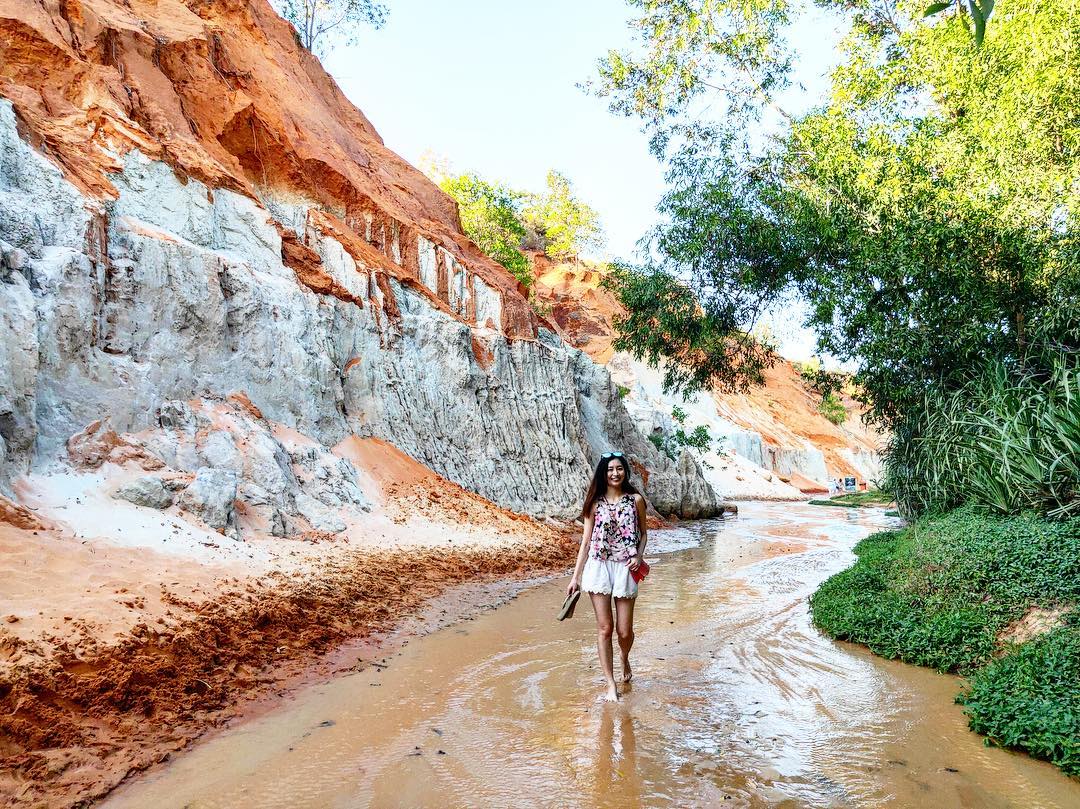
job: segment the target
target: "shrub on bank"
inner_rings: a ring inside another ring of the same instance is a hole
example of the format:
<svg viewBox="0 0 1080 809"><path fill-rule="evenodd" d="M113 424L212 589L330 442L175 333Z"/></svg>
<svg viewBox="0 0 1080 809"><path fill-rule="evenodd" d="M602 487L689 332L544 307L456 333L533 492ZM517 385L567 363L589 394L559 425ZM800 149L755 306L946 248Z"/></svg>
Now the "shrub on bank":
<svg viewBox="0 0 1080 809"><path fill-rule="evenodd" d="M1054 518L1080 517L1080 359L1073 349L1057 347L1051 350L1032 350L1022 363L996 358L972 369L966 382L955 389L933 383L926 388L923 402L894 427L885 456L885 487L895 492L900 511L909 517L944 511L964 503L974 503L1001 515L1032 511Z"/></svg>
<svg viewBox="0 0 1080 809"><path fill-rule="evenodd" d="M884 490L875 489L867 491L843 494L824 499L809 500L810 505L836 506L857 508L887 506L892 504L894 499L891 493Z"/></svg>
<svg viewBox="0 0 1080 809"><path fill-rule="evenodd" d="M1080 519L1052 522L1032 516L994 517L966 507L941 516L928 517L902 530L875 534L856 545L857 564L827 580L810 600L814 622L831 637L867 645L875 654L970 676L971 689L963 697L973 728L1003 745L1020 748L1076 774L1080 765L1080 632L1074 606L1080 603ZM1074 609L1069 625L1016 647L998 641L1002 632L1034 607Z"/></svg>
<svg viewBox="0 0 1080 809"><path fill-rule="evenodd" d="M970 681L970 689L958 698L969 717L970 727L998 745L1023 749L1035 756L1049 760L1071 775L1080 777L1080 627L1074 624L1060 628L1020 646L1012 653L974 673Z"/></svg>

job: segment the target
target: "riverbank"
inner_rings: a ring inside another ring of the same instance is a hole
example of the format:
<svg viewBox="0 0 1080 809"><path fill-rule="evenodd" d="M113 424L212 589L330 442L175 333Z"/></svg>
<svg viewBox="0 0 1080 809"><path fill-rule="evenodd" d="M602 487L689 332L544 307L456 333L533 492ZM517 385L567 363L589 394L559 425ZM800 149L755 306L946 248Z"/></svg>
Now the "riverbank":
<svg viewBox="0 0 1080 809"><path fill-rule="evenodd" d="M413 636L497 603L499 597L448 599L436 614L429 611L434 599L456 584L499 581L507 592L506 584L562 569L572 560L577 545L575 536L552 533L489 547L334 551L327 560L287 572L220 581L213 597L189 600L163 588L161 602L169 605L167 621L141 621L110 644L98 641L93 653L65 653L69 645L60 639L55 653L6 666L0 712L5 754L0 769L0 793L15 804L67 806L100 797L129 775L165 759L205 732L251 709L254 700L284 694L299 682L340 667L364 667L366 658L386 652L381 640L408 621ZM13 635L4 635L9 651Z"/></svg>
<svg viewBox="0 0 1080 809"><path fill-rule="evenodd" d="M879 507L890 509L895 508L894 498L890 493L879 490L869 490L869 491L837 495L824 499L813 499L809 501L809 505L832 506L855 508Z"/></svg>
<svg viewBox="0 0 1080 809"><path fill-rule="evenodd" d="M257 701L274 700L305 679L358 664L380 651L390 633L420 634L499 600L497 592L478 601L467 594L440 603L437 596L460 584L499 581L498 592L511 592L514 583L566 568L577 549L577 532L565 525L537 521L506 510L436 475L385 442L353 438L336 449L364 484L365 511L340 509L349 519L343 531L309 530L278 537L243 513L239 531L215 531L183 509L141 506L116 496L139 471L110 461L86 471L61 468L19 481L20 503L0 499L0 805L69 806L99 798L127 776L169 756L208 730L250 710Z"/></svg>
<svg viewBox="0 0 1080 809"><path fill-rule="evenodd" d="M968 715L971 729L986 735L990 742L1049 760L1070 775L1080 775L1080 547L1080 521L1050 522L1032 517L993 518L966 507L942 516L925 518L902 530L875 534L856 545L857 564L827 580L810 600L814 623L834 638L867 645L876 654L967 676L968 686L958 697Z"/></svg>

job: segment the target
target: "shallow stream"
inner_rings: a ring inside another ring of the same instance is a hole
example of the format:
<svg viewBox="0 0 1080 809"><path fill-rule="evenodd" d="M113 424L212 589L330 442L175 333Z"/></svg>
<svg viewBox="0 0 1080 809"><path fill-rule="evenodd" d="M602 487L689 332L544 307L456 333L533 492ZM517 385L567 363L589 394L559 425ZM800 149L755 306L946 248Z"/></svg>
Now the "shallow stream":
<svg viewBox="0 0 1080 809"><path fill-rule="evenodd" d="M113 794L109 807L522 807L882 807L1080 807L1080 783L1026 756L983 746L982 738L968 731L962 709L952 701L962 684L957 678L876 658L859 647L833 642L812 628L806 599L823 579L852 563L851 547L863 536L896 523L879 511L786 504L742 504L740 517L655 533L647 557L655 564L638 597L633 680L618 704L602 704L591 608L584 600L568 623L554 621L566 581L562 579L532 587L504 606L410 643L380 668L372 667L305 690L271 713L226 730Z"/></svg>

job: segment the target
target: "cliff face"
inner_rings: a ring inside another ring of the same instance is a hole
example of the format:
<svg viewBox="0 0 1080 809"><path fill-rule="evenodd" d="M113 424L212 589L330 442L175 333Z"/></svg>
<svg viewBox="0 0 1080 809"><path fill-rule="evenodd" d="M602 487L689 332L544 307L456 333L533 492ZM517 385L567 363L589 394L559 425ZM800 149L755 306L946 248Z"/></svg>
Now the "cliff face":
<svg viewBox="0 0 1080 809"><path fill-rule="evenodd" d="M624 392L624 403L643 433L670 434L675 426L670 416L676 404L687 413L687 427L705 426L721 443L722 451L703 454L706 478L721 495L731 497L801 499L806 492L827 491L827 480L854 475L862 483L879 476L881 435L861 423L861 410L855 401L845 396L846 421L836 426L817 411L820 397L806 387L792 364L784 359L765 372L765 385L743 394L701 393L686 401L662 391L662 374L611 348L614 335L613 319L624 311L616 296L602 287L603 267L578 263L556 265L542 255L532 255L539 297L563 338L607 367Z"/></svg>
<svg viewBox="0 0 1080 809"><path fill-rule="evenodd" d="M659 511L695 517L715 513L718 500L692 459L671 463L637 432L605 370L562 341L535 316L514 280L462 235L453 201L389 149L265 2L152 2L0 0L0 316L6 335L0 350L0 488L10 492L17 476L67 458L67 439L102 418L118 433L168 428L165 403L241 392L273 423L297 430L328 449L353 434L383 438L437 472L505 507L536 515L571 516L592 463L606 449L619 447L649 468L646 492ZM214 453L198 458L198 468L217 468Z"/></svg>

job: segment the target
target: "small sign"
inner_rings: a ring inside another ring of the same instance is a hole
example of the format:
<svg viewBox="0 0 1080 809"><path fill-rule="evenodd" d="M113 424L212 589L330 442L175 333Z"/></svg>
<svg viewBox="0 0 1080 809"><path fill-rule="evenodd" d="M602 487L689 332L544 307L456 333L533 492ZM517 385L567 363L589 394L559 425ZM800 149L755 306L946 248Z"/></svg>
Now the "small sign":
<svg viewBox="0 0 1080 809"><path fill-rule="evenodd" d="M856 484L857 482L855 477L845 477L844 482L845 486L844 487L846 492L852 493L856 492Z"/></svg>

